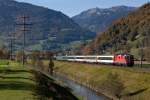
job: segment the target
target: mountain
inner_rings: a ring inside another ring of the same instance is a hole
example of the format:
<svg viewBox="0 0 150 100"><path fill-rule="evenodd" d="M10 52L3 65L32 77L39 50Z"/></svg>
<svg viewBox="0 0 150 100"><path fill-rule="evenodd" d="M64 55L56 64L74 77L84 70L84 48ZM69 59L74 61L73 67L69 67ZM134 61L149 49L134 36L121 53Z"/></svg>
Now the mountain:
<svg viewBox="0 0 150 100"><path fill-rule="evenodd" d="M125 53L130 53L134 55L138 58L141 54L141 47L144 50L150 51L148 48L150 48L150 44L149 46L150 40L150 3L144 5L135 11L131 13L127 16L120 19L114 22L113 25L110 26L107 31L104 32L98 36L97 36L95 40L85 47L85 51L83 52L92 53L99 53L97 54L104 53ZM150 56L150 53L149 54Z"/></svg>
<svg viewBox="0 0 150 100"><path fill-rule="evenodd" d="M137 8L132 7L122 6L117 6L115 7L103 9L97 8L90 9L81 13L81 14L74 16L72 19L82 27L86 29L88 29L94 32L100 33L101 32L105 31L112 23L114 21L129 14L131 12L135 10Z"/></svg>
<svg viewBox="0 0 150 100"><path fill-rule="evenodd" d="M11 32L15 32L18 34L22 34L19 31L21 27L19 25L15 25L21 22L16 18L24 15L29 16L29 23L30 21L33 25L28 29L32 30L26 35L27 37L27 46L30 45L34 45L32 44L39 45L41 42L41 46L42 46L46 48L45 46L49 46L54 45L50 43L61 44L66 43L67 43L84 39L84 40L93 38L94 36L95 38L95 33L91 32L87 30L83 29L71 19L67 16L65 15L61 12L38 6L33 5L31 4L19 2L12 0L0 0L0 37L5 38L7 38L9 33ZM48 43L50 44L42 44L44 43ZM46 49L50 49L52 48L48 48Z"/></svg>

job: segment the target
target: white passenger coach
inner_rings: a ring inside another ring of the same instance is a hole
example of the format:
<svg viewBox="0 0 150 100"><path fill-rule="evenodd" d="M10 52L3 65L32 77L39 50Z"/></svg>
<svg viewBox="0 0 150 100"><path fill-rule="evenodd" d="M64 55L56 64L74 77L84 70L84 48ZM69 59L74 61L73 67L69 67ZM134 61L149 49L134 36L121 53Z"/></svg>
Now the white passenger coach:
<svg viewBox="0 0 150 100"><path fill-rule="evenodd" d="M112 55L108 56L57 56L56 59L62 61L70 61L81 62L94 63L108 63L112 64L113 62L113 60L114 56Z"/></svg>

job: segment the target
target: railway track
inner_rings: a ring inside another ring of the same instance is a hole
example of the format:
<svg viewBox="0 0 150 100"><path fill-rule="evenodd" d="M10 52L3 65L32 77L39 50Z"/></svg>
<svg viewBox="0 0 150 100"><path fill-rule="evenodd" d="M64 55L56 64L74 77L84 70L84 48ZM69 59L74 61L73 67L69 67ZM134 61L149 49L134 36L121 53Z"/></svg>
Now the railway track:
<svg viewBox="0 0 150 100"><path fill-rule="evenodd" d="M62 62L75 63L87 65L92 65L92 67L98 67L96 68L105 67L115 68L122 69L126 69L132 71L136 72L134 71L139 72L146 73L150 73L150 64L146 64L148 65L147 66L149 65L149 67L145 67L140 67L140 65L136 66L138 65L131 67L119 66L106 64L102 64L88 63L78 62L64 61L60 61ZM140 63L135 63L138 64ZM143 64L145 64L144 62Z"/></svg>

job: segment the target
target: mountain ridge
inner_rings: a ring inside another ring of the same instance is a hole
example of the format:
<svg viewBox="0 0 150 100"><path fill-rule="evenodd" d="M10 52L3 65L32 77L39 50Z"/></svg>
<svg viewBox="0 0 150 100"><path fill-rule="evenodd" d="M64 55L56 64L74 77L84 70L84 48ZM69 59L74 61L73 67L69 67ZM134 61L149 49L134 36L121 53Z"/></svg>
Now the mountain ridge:
<svg viewBox="0 0 150 100"><path fill-rule="evenodd" d="M135 10L136 9L135 7L121 6L114 6L116 7L106 8L98 8L98 7L86 10L87 11L84 11L77 15L71 18L82 27L86 29L88 29L92 31L92 32L96 32L99 33L105 31L107 28L108 27L112 24L112 22L118 19L127 15L131 12Z"/></svg>
<svg viewBox="0 0 150 100"><path fill-rule="evenodd" d="M30 21L34 24L31 26L31 30L27 36L27 45L39 44L42 42L39 40L46 41L52 41L47 44L46 45L53 45L52 43L60 44L67 43L74 41L77 41L83 39L90 39L95 37L95 33L92 32L88 30L86 30L82 28L76 23L66 15L59 11L57 11L43 7L34 5L32 4L14 1L15 0L0 0L0 36L4 38L7 38L9 34L9 33L16 32L17 34L21 34L18 30L19 30L19 26L16 25L17 21L16 18L20 16L25 15L30 17ZM15 28L17 28L17 32L15 29ZM43 45L45 46L45 44L40 44ZM49 49L53 49L51 48L46 48ZM53 39L53 40L51 39L52 37ZM48 42L43 42L46 43Z"/></svg>

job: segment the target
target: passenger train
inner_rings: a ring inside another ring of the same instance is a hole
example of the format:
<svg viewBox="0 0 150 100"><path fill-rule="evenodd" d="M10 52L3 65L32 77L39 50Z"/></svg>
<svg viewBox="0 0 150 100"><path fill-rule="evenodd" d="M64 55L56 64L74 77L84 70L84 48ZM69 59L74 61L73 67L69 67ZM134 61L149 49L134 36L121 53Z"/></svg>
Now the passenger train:
<svg viewBox="0 0 150 100"><path fill-rule="evenodd" d="M78 62L90 63L103 64L119 65L124 66L133 66L134 64L134 59L133 55L127 54L120 54L116 55L100 55L84 56L85 55L79 56L58 56L54 57L57 59L55 60L63 61Z"/></svg>

